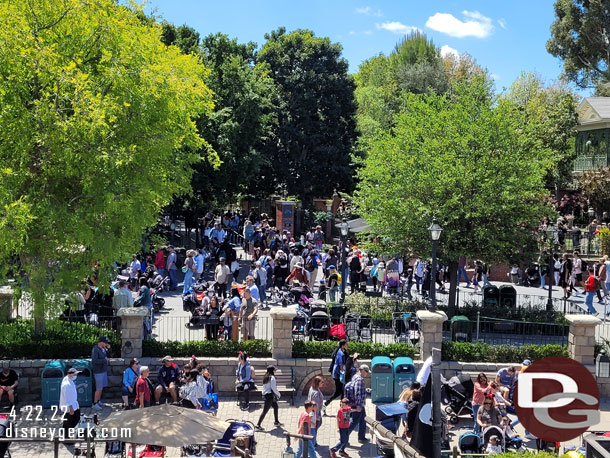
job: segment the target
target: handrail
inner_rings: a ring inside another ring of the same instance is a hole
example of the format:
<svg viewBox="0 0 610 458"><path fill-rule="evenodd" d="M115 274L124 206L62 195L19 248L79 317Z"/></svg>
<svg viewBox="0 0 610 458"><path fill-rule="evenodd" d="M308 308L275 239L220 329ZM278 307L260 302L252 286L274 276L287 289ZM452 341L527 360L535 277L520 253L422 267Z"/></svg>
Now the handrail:
<svg viewBox="0 0 610 458"><path fill-rule="evenodd" d="M403 439L395 434L391 431L384 427L380 422L369 417L365 415L365 421L368 425L370 429L374 431L384 438L391 440L395 446L396 446L404 453L411 458L426 458L418 452L408 443Z"/></svg>

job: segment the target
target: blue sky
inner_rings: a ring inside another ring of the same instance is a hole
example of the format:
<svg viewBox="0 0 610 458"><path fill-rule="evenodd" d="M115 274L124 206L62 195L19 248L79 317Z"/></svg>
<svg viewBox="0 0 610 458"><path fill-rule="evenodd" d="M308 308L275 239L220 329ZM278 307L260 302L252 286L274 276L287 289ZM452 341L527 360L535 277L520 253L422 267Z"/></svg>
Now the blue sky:
<svg viewBox="0 0 610 458"><path fill-rule="evenodd" d="M471 1L439 1L393 0L377 1L335 0L226 0L222 1L200 0L148 0L147 11L155 10L158 15L177 25L186 24L196 29L202 36L220 31L243 42L253 41L262 46L265 33L284 25L289 30L304 28L312 29L317 36L327 36L343 45L345 58L349 61L351 72L356 72L361 62L381 52L388 54L404 33L416 28L425 32L445 52L469 53L494 76L498 90L508 86L523 71L537 71L548 82L556 80L561 72L561 62L546 52L545 45L550 35L549 28L554 19L553 0Z"/></svg>

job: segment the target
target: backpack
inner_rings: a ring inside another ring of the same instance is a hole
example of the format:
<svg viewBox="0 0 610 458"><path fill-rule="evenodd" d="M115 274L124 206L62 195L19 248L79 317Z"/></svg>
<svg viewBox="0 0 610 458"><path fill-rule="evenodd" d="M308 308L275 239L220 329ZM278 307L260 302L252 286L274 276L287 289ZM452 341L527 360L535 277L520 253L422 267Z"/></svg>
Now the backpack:
<svg viewBox="0 0 610 458"><path fill-rule="evenodd" d="M336 357L339 349L338 345L334 350L331 356L331 363L329 367L328 372L332 374L334 368Z"/></svg>
<svg viewBox="0 0 610 458"><path fill-rule="evenodd" d="M305 268L308 272L312 272L317 268L317 264L315 261L314 257L310 256L309 256L305 264Z"/></svg>

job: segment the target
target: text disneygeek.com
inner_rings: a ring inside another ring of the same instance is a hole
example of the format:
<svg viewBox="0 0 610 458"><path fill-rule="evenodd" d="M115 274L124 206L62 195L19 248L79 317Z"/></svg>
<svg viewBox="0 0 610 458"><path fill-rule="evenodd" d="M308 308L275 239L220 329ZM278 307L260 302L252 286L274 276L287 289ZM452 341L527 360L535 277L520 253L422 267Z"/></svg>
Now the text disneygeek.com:
<svg viewBox="0 0 610 458"><path fill-rule="evenodd" d="M70 429L47 427L16 427L12 425L6 431L6 438L25 439L33 439L54 440L58 437L60 441L71 440L86 440L87 436L87 429L81 428L68 428ZM131 438L131 428L104 428L97 427L92 430L91 436L100 439L108 439L110 438L123 441L127 439Z"/></svg>

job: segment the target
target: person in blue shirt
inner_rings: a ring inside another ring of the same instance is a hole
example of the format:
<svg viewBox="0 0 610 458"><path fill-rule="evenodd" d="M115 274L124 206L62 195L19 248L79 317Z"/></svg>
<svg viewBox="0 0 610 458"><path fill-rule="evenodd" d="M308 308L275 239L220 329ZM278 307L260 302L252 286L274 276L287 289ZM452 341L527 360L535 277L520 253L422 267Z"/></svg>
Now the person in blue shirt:
<svg viewBox="0 0 610 458"><path fill-rule="evenodd" d="M237 288L233 288L231 291L231 298L224 308L223 319L223 324L225 328L228 339L231 340L233 333L233 324L237 319L241 305L241 297L239 292Z"/></svg>
<svg viewBox="0 0 610 458"><path fill-rule="evenodd" d="M135 385L140 374L139 363L136 358L132 358L129 364L128 368L126 368L123 374L122 391L123 408L128 409L129 407L129 402L128 398L130 394L135 394Z"/></svg>
<svg viewBox="0 0 610 458"><path fill-rule="evenodd" d="M257 286L256 286L254 278L252 276L248 276L246 279L246 286L250 291L252 298L260 302L260 294Z"/></svg>
<svg viewBox="0 0 610 458"><path fill-rule="evenodd" d="M345 378L341 379L341 372L345 373L346 356L348 347L348 343L347 340L340 340L338 346L334 360L334 363L332 371L332 377L335 383L335 391L331 398L325 401L322 410L325 416L326 408L335 398L343 399L344 383Z"/></svg>

